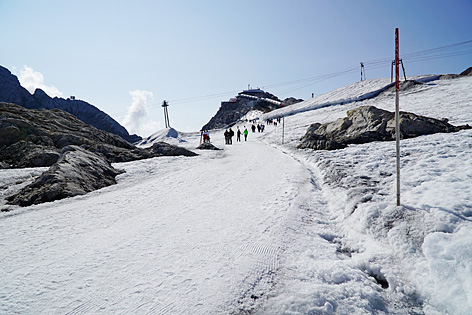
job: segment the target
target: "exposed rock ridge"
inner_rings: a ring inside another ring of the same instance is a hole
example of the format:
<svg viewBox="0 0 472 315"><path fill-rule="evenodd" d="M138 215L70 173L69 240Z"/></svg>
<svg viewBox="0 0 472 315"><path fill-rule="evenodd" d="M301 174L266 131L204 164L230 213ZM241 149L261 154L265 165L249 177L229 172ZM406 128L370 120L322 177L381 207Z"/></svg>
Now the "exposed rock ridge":
<svg viewBox="0 0 472 315"><path fill-rule="evenodd" d="M13 103L29 109L38 109L43 108L48 109L52 109L56 108L61 109L75 116L82 121L95 127L101 130L116 134L128 141L132 143L139 141L141 137L134 135L129 135L128 131L110 116L92 105L84 101L78 100L65 99L57 97L52 98L40 89L36 89L32 96L26 89L22 87L17 77L4 67L0 66L0 102Z"/></svg>
<svg viewBox="0 0 472 315"><path fill-rule="evenodd" d="M111 166L111 162L122 162L161 156L194 156L198 154L183 148L160 142L147 149L137 148L117 135L105 132L83 122L67 112L57 109L50 110L44 109L28 109L14 104L0 103L0 168L51 166L49 170L19 192L8 198L9 203L24 206L37 203L55 200L86 193L115 183L115 176L120 173Z"/></svg>

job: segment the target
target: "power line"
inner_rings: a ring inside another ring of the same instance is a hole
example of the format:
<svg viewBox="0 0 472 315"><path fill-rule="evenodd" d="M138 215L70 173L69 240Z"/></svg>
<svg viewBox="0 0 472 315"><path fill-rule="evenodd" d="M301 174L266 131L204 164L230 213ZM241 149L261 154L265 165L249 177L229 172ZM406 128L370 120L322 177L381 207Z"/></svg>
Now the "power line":
<svg viewBox="0 0 472 315"><path fill-rule="evenodd" d="M404 54L402 55L402 59L409 62L419 62L437 59L459 56L472 54L472 40L466 41L430 49ZM354 65L339 71L322 75L279 83L268 85L264 85L265 88L275 89L292 85L297 85L296 86L280 92L280 96L318 83L329 79L358 72L358 65ZM218 97L237 94L240 90L231 91L204 95L173 100L168 101L174 104L181 104L212 99ZM390 66L392 59L391 57L363 62L364 66L368 66L370 70L378 69L384 67ZM139 109L143 111L154 107L160 106L160 103L154 103ZM112 114L115 115L119 115L127 113L129 111L123 111ZM444 52L447 51L454 50L456 49L467 49L453 52Z"/></svg>

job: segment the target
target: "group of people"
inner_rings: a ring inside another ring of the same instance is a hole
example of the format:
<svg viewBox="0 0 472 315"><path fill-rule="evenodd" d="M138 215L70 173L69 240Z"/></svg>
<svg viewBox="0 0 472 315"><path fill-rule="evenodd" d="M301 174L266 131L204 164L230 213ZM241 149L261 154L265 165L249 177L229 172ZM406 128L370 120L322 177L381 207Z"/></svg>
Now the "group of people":
<svg viewBox="0 0 472 315"><path fill-rule="evenodd" d="M235 132L230 128L225 130L224 134L225 140L225 144L228 145L232 145L232 139L235 134ZM241 142L241 135L244 135L244 140L247 141L248 131L248 130L245 125L244 127L244 131L241 131L240 127L238 125L236 133L237 138L236 140L237 142ZM254 133L257 129L259 133L264 132L265 126L264 124L259 124L255 125L255 120L254 122L251 126L251 129L253 133ZM266 122L268 125L272 124L277 127L277 123L280 123L281 119L282 118L276 118L274 119L267 119ZM209 133L208 131L203 131L203 142L210 142L210 138Z"/></svg>
<svg viewBox="0 0 472 315"><path fill-rule="evenodd" d="M206 130L207 131L203 131L202 135L203 139L203 142L206 143L210 143L210 136L208 131Z"/></svg>
<svg viewBox="0 0 472 315"><path fill-rule="evenodd" d="M224 134L225 138L225 144L227 145L231 145L232 143L232 138L235 134L231 127L230 129L225 130ZM241 142L241 136L243 133L245 141L247 141L248 131L246 127L243 128L245 128L244 131L241 131L239 127L238 125L236 133L238 143L239 142Z"/></svg>
<svg viewBox="0 0 472 315"><path fill-rule="evenodd" d="M256 127L259 133L264 131L265 126L262 124L257 124L257 128L256 125L253 124L251 127L253 133L254 131L255 133Z"/></svg>
<svg viewBox="0 0 472 315"><path fill-rule="evenodd" d="M281 119L282 118L278 117L274 119L267 119L266 121L268 125L272 125L271 124L275 126L277 126L278 122L280 125Z"/></svg>

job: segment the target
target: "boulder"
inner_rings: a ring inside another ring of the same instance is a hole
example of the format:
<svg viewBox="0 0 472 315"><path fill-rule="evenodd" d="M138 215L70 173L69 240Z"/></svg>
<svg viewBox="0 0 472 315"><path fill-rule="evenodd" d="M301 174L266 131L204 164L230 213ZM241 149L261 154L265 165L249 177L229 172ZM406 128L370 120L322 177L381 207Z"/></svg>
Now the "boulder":
<svg viewBox="0 0 472 315"><path fill-rule="evenodd" d="M182 147L171 145L164 142L158 142L156 143L155 143L149 148L152 153L156 156L196 156L199 155L195 153Z"/></svg>
<svg viewBox="0 0 472 315"><path fill-rule="evenodd" d="M14 104L0 103L0 168L39 167L49 166L49 170L38 178L35 182L9 198L11 204L25 206L42 202L51 201L86 193L115 183L114 178L119 172L109 164L115 162L124 162L161 156L193 156L198 155L187 149L160 142L147 149L138 148L116 135L107 133L92 126L84 123L71 114L58 109L50 110L42 109L38 110L28 109Z"/></svg>
<svg viewBox="0 0 472 315"><path fill-rule="evenodd" d="M284 107L285 106L291 105L304 101L303 99L297 99L293 97L290 97L283 100Z"/></svg>
<svg viewBox="0 0 472 315"><path fill-rule="evenodd" d="M201 144L195 149L204 150L223 150L221 149L216 147L212 144L208 142L205 142Z"/></svg>
<svg viewBox="0 0 472 315"><path fill-rule="evenodd" d="M363 106L347 112L347 117L339 119L333 122L322 124L316 123L311 125L306 132L297 148L310 148L316 150L332 150L344 148L350 144L358 144L376 141L388 141L395 140L395 113L377 108L373 106ZM470 129L471 127L467 125L457 127L450 124L445 119L441 120L418 115L407 112L400 112L400 138L405 139L430 134L445 132L455 132L464 129Z"/></svg>
<svg viewBox="0 0 472 315"><path fill-rule="evenodd" d="M15 194L7 198L9 204L23 206L53 201L84 194L116 183L115 177L122 172L114 169L104 157L91 152L76 146L65 146L62 151L58 161L32 183L28 185Z"/></svg>

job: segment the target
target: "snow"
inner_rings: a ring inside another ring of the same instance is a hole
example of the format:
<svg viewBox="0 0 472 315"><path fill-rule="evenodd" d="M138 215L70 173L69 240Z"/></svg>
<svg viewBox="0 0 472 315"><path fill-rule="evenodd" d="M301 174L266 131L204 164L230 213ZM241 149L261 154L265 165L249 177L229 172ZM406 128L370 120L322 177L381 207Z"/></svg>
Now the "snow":
<svg viewBox="0 0 472 315"><path fill-rule="evenodd" d="M210 131L212 143L224 151L200 151L197 157L163 157L114 165L127 172L117 177L118 184L85 195L21 209L5 205L0 198L0 207L12 211L0 213L0 313L43 314L230 314L245 313L268 314L468 314L472 312L472 159L472 130L425 136L401 141L401 207L395 206L395 142L383 142L355 145L337 151L316 151L295 149L310 123L331 121L346 115L346 111L362 105L371 105L394 111L394 93L384 87L391 82L387 78L360 82L271 113L274 118L283 113L292 115L284 119L284 144L281 143L283 125L269 125L263 133L249 133L248 141L224 146L223 130ZM454 125L472 123L471 98L472 76L448 80L435 80L400 92L400 109L418 114L447 119ZM22 170L0 170L0 197L17 190L44 170L26 169ZM179 134L180 142L165 129L145 144L169 138L191 150L199 146L200 132Z"/></svg>
<svg viewBox="0 0 472 315"><path fill-rule="evenodd" d="M240 121L244 123L244 122L248 121L252 121L259 118L263 113L262 111L258 110L252 110L247 113L247 114L240 118Z"/></svg>
<svg viewBox="0 0 472 315"><path fill-rule="evenodd" d="M177 145L178 145L185 141L182 137L182 133L178 131L173 128L169 127L170 128L163 129L154 133L146 138L143 139L135 145L143 147L148 147L157 142L166 142L170 144Z"/></svg>

